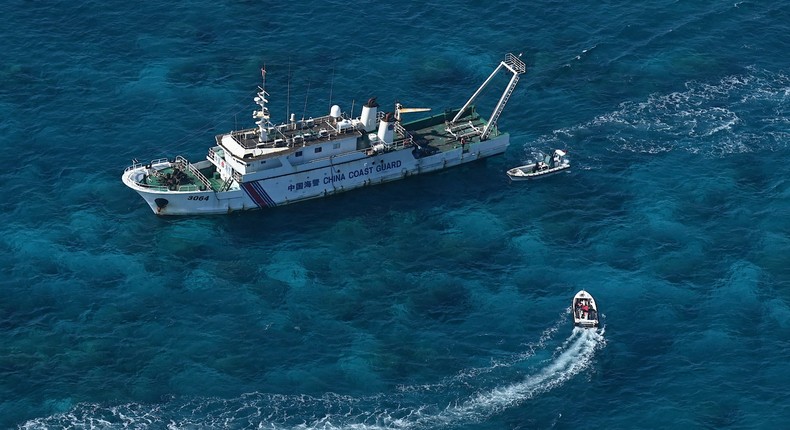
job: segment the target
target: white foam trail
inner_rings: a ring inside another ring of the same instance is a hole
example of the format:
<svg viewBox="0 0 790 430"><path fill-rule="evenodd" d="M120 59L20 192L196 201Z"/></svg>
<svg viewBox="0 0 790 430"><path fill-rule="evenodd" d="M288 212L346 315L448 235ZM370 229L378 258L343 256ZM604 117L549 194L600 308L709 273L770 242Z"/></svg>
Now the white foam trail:
<svg viewBox="0 0 790 430"><path fill-rule="evenodd" d="M749 66L745 74L725 76L717 82L705 83L689 81L682 90L661 94L652 94L643 101L622 103L617 110L603 114L587 122L544 135L524 147L526 155L536 148L567 148L575 152L573 146L581 136L593 135L610 141L608 149L614 153L625 152L655 154L680 150L707 156L719 157L728 154L760 151L786 148L789 141L786 126L790 121L787 98L790 93L790 76ZM749 132L755 127L759 127L760 133Z"/></svg>
<svg viewBox="0 0 790 430"><path fill-rule="evenodd" d="M316 398L309 396L292 396L250 393L235 399L195 399L184 404L146 406L138 404L130 404L108 407L86 404L78 405L70 412L26 423L22 428L29 429L48 428L52 426L118 428L133 427L142 424L171 428L210 427L253 427L275 429L419 429L455 426L482 421L499 412L560 386L590 366L596 351L605 346L604 329L588 329L574 328L571 334L554 352L552 356L541 363L537 370L519 382L495 387L459 399L440 410L433 404L399 404L408 399L397 396L383 395L361 398L332 395ZM566 322L570 307L560 314L561 319L542 332L540 338L515 358L479 370L477 374L490 372L498 367L511 366L534 355L537 350L545 350L549 342ZM296 416L305 415L304 421L298 424L290 422ZM465 379L476 373L468 372L456 377ZM172 418L173 411L178 418Z"/></svg>
<svg viewBox="0 0 790 430"><path fill-rule="evenodd" d="M535 355L536 351L544 349L548 341L551 340L561 327L567 325L568 315L571 310L569 306L559 314L555 322L548 328L543 331L537 341L526 344L526 350L508 357L492 360L491 364L487 367L463 369L454 376L443 380L435 384L409 385L399 386L398 391L404 392L427 391L436 391L443 389L454 383L462 383L472 379L481 375L487 374L499 369L511 367L528 359Z"/></svg>
<svg viewBox="0 0 790 430"><path fill-rule="evenodd" d="M457 405L449 406L443 411L435 416L423 417L416 423L421 426L426 425L430 427L438 425L456 424L460 422L479 421L495 413L516 405L537 395L561 385L588 367L592 361L595 351L605 346L605 341L603 336L604 330L574 328L572 334L558 350L558 354L552 358L546 367L518 383L496 388L487 392L481 393Z"/></svg>

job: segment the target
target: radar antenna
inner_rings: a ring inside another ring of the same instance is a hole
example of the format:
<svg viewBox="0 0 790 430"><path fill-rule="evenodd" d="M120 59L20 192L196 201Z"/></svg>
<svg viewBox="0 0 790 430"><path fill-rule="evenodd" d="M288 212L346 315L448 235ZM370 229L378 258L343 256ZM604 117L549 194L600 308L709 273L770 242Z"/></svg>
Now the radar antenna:
<svg viewBox="0 0 790 430"><path fill-rule="evenodd" d="M256 97L254 98L254 102L260 106L260 110L253 111L253 118L258 120L254 123L258 126L259 132L259 142L264 143L268 138L266 130L266 126L271 125L269 112L266 106L268 93L265 90L265 78L266 72L265 67L261 67L262 85L258 87L259 90Z"/></svg>

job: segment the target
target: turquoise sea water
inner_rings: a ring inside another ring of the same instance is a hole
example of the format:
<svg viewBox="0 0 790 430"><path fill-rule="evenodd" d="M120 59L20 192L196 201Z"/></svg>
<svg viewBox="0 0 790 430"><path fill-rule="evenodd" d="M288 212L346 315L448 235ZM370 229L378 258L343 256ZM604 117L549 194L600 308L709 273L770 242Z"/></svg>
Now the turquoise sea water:
<svg viewBox="0 0 790 430"><path fill-rule="evenodd" d="M790 349L790 75L790 6L785 2L504 2L384 3L219 1L6 1L0 8L0 136L4 165L0 177L4 198L0 220L0 428L248 428L309 429L783 428L790 417L790 367L785 363ZM323 116L335 102L348 111L375 95L381 104L440 109L462 105L507 52L523 52L528 69L499 121L512 137L507 154L457 169L272 210L213 217L158 218L119 178L130 161L182 155L198 161L220 131L251 126L252 98L264 64L273 116L289 111ZM509 183L504 172L535 152L567 148L573 164L572 172L533 183ZM572 295L583 287L596 297L604 318L599 332L573 330L568 311Z"/></svg>

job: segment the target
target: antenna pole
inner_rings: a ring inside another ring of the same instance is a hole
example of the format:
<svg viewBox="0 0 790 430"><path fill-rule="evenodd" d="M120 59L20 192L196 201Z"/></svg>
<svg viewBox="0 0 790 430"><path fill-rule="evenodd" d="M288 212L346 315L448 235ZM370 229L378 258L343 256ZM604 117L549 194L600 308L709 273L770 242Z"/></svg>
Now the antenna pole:
<svg viewBox="0 0 790 430"><path fill-rule="evenodd" d="M332 104L333 86L335 71L333 65L332 72L332 76L330 86L329 103L330 107Z"/></svg>
<svg viewBox="0 0 790 430"><path fill-rule="evenodd" d="M262 84L259 88L257 95L254 99L255 103L260 106L260 110L253 111L253 118L259 119L255 122L258 126L259 140L262 143L266 141L267 137L266 126L269 125L269 114L268 109L266 106L268 93L265 90L265 76L266 74L265 65L261 69Z"/></svg>
<svg viewBox="0 0 790 430"><path fill-rule="evenodd" d="M305 100L302 118L303 121L304 119L306 114L306 110L309 92L311 82L309 80L306 94L305 95Z"/></svg>
<svg viewBox="0 0 790 430"><path fill-rule="evenodd" d="M287 91L286 113L286 123L290 117L290 93L291 71L291 61L289 56L288 69Z"/></svg>

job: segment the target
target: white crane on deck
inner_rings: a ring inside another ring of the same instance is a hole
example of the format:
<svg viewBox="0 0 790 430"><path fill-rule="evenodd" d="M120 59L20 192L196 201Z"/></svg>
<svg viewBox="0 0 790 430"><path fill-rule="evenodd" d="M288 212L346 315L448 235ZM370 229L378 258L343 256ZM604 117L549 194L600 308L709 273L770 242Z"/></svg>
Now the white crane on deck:
<svg viewBox="0 0 790 430"><path fill-rule="evenodd" d="M396 120L400 121L401 119L401 113L405 113L422 112L429 111L432 109L428 108L404 108L401 103L397 102L396 103L396 109L395 114Z"/></svg>
<svg viewBox="0 0 790 430"><path fill-rule="evenodd" d="M493 125L495 125L498 118L518 82L520 75L526 72L525 64L520 58L522 54L516 56L509 52L506 57L472 96L460 110L450 123L454 124L460 119L465 111L469 106L478 96L496 74L504 68L513 74L508 84L483 131L480 134L480 141L485 140L488 136Z"/></svg>

